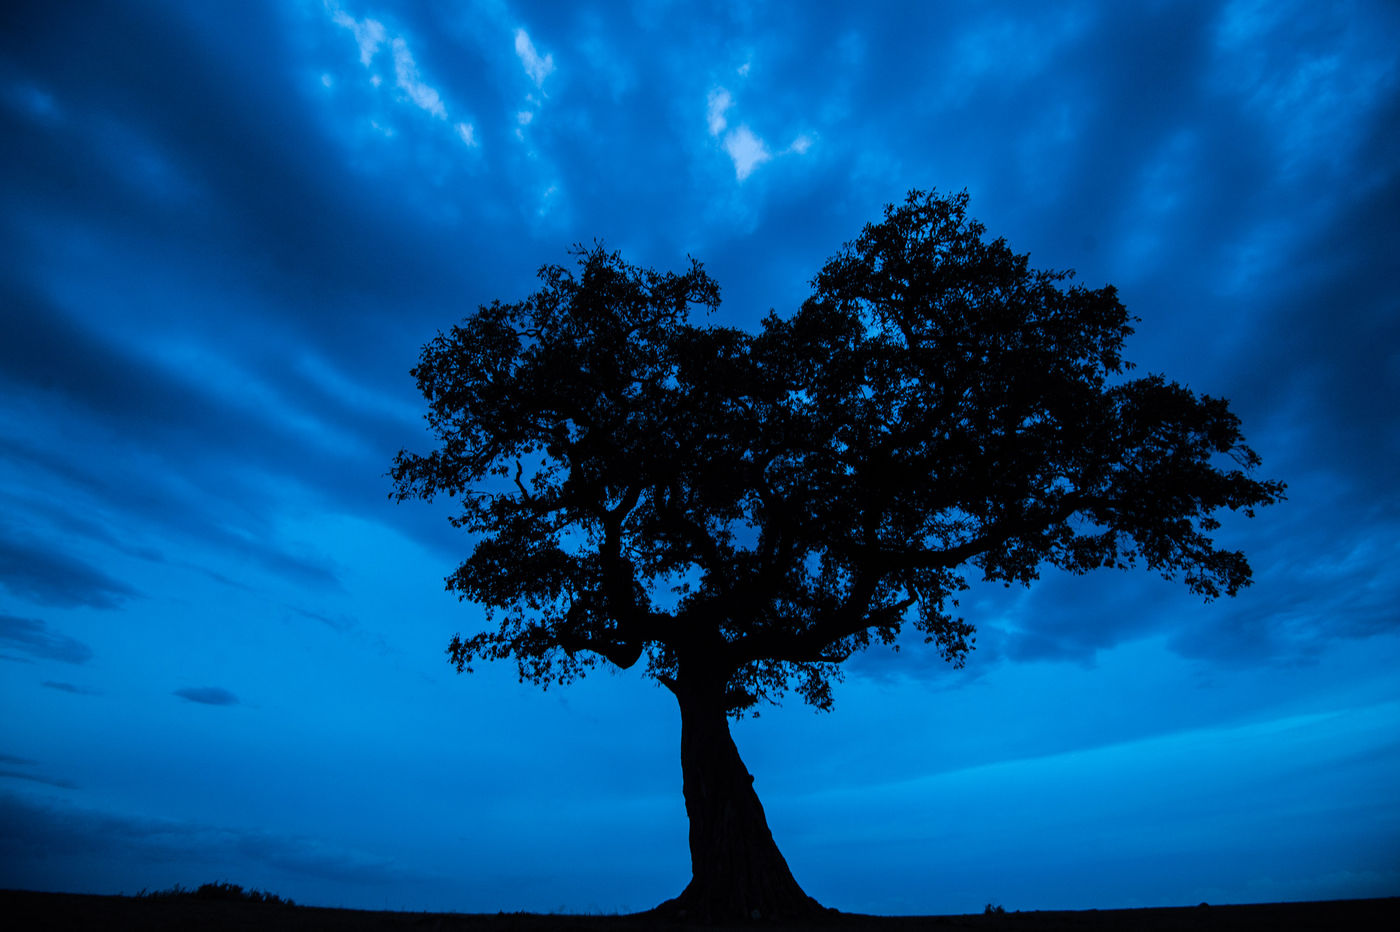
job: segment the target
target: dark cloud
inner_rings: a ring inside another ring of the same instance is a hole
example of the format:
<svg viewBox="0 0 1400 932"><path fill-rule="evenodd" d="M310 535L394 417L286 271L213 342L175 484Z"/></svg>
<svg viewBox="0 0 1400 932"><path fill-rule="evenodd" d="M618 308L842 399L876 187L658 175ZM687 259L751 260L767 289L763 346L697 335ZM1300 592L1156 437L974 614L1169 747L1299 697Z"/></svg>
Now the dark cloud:
<svg viewBox="0 0 1400 932"><path fill-rule="evenodd" d="M49 776L34 769L38 764L35 760L8 755L0 754L0 778L16 779L66 789L75 789L77 785L70 781Z"/></svg>
<svg viewBox="0 0 1400 932"><path fill-rule="evenodd" d="M344 633L354 629L359 626L355 619L344 615L337 615L333 616L328 614L295 607L291 607L291 611L300 617L312 620L324 625L337 632Z"/></svg>
<svg viewBox="0 0 1400 932"><path fill-rule="evenodd" d="M1295 271L1287 289L1269 289L1269 324L1256 330L1252 351L1268 363L1235 374L1236 389L1250 409L1274 414L1279 438L1270 444L1284 451L1290 469L1303 470L1347 491L1346 511L1363 521L1400 519L1400 503L1393 494L1396 461L1400 459L1400 413L1392 400L1400 396L1400 368L1393 363L1400 348L1400 295L1379 269L1393 266L1395 218L1400 216L1400 170L1391 170L1384 182L1352 196L1325 227L1303 238L1295 250L1277 260ZM1392 126L1400 121L1399 104L1389 110ZM1400 141L1388 145L1400 165ZM1394 128L1383 131L1394 138Z"/></svg>
<svg viewBox="0 0 1400 932"><path fill-rule="evenodd" d="M165 557L158 549L125 539L108 524L95 517L88 517L75 513L71 502L64 507L55 502L27 497L0 494L0 504L12 518L32 515L64 539L80 539L103 545L126 555L154 563L166 563Z"/></svg>
<svg viewBox="0 0 1400 932"><path fill-rule="evenodd" d="M49 544L33 540L17 540L6 537L4 529L0 529L0 585L9 590L12 595L38 603L62 607L85 606L102 609L117 609L125 600L140 595L134 588L64 553L59 552Z"/></svg>
<svg viewBox="0 0 1400 932"><path fill-rule="evenodd" d="M1260 532L1246 549L1256 569L1255 584L1234 600L1225 600L1193 615L1181 614L1170 633L1170 645L1180 654L1229 667L1261 662L1288 665L1315 662L1337 640L1361 640L1400 631L1400 581L1391 570L1393 543L1400 535L1400 521L1374 519L1351 526L1333 524L1335 514L1355 513L1340 503L1330 510L1322 493L1309 508L1300 501L1296 513L1282 513L1271 533ZM1305 549L1289 543L1305 535L1312 545Z"/></svg>
<svg viewBox="0 0 1400 932"><path fill-rule="evenodd" d="M69 683L54 681L43 681L40 685L46 688L77 695L83 695L98 696L103 694L99 691Z"/></svg>
<svg viewBox="0 0 1400 932"><path fill-rule="evenodd" d="M41 620L0 614L0 642L38 658L76 664L86 663L93 656L93 652L89 646L71 637L50 631L46 623Z"/></svg>
<svg viewBox="0 0 1400 932"><path fill-rule="evenodd" d="M215 410L217 405L200 384L177 381L148 360L141 360L115 342L92 333L49 302L9 282L0 282L0 377L9 382L13 391L57 393L116 427L120 433L148 437L173 425L217 416L228 417L230 412Z"/></svg>
<svg viewBox="0 0 1400 932"><path fill-rule="evenodd" d="M258 67L221 51L200 31L210 25L180 8L96 12L78 23L40 17L5 35L11 74L39 77L65 119L37 124L11 112L9 160L24 171L28 184L14 194L21 204L83 203L84 213L137 240L169 236L195 263L241 256L243 283L291 301L287 305L315 330L332 317L340 319L340 334L322 333L329 339L352 338L364 294L395 295L402 300L423 299L421 289L438 278L447 255L442 245L419 233L390 243L378 235L389 200L360 184L309 125L302 134L287 132L288 125L301 123L301 97L287 94L287 74L276 64L287 41L274 7L251 3L218 29L236 28L244 41L268 51Z"/></svg>
<svg viewBox="0 0 1400 932"><path fill-rule="evenodd" d="M207 542L220 552L249 562L286 579L335 590L341 586L336 570L313 555L294 553L268 540L272 504L252 495L239 504L233 496L247 485L246 477L213 474L197 483L199 489L220 488L222 494L194 494L186 483L171 482L171 476L153 473L139 464L100 459L99 452L90 457L68 457L9 438L0 438L0 458L26 466L36 495L46 495L52 500L42 507L59 508L75 500L94 500L148 531L166 531L181 539ZM197 447L188 450L172 449L170 454L203 457L210 452ZM239 521L253 526L244 534L235 530Z"/></svg>
<svg viewBox="0 0 1400 932"><path fill-rule="evenodd" d="M0 769L0 778L16 779L66 789L75 789L77 785L64 779L50 777L42 774L4 769Z"/></svg>
<svg viewBox="0 0 1400 932"><path fill-rule="evenodd" d="M173 694L188 701L201 704L220 706L227 706L240 704L238 697L226 689L215 687L189 687L175 690Z"/></svg>
<svg viewBox="0 0 1400 932"><path fill-rule="evenodd" d="M411 875L391 860L297 836L224 828L196 822L134 817L65 805L55 801L39 801L12 794L0 794L0 823L7 827L0 835L0 877L9 880L23 863L34 877L43 876L54 889L69 889L60 873L76 857L122 858L146 867L155 877L163 873L162 864L201 864L226 872L241 865L263 865L307 876L360 885L402 882Z"/></svg>
<svg viewBox="0 0 1400 932"><path fill-rule="evenodd" d="M374 885L402 882L409 874L390 860L356 853L328 844L305 839L260 832L239 833L234 842L237 851L253 860L295 874L337 881Z"/></svg>

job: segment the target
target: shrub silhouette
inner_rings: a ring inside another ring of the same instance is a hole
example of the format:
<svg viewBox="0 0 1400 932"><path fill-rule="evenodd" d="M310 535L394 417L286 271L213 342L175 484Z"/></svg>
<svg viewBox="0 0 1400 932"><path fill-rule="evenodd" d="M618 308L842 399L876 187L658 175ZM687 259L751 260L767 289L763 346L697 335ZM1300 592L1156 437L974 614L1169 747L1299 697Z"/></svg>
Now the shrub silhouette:
<svg viewBox="0 0 1400 932"><path fill-rule="evenodd" d="M246 902L285 906L296 906L294 901L269 892L252 889L245 890L241 885L225 882L203 884L192 891L176 884L166 890L148 891L144 888L136 894L136 898L159 900L182 899L195 899L209 901Z"/></svg>

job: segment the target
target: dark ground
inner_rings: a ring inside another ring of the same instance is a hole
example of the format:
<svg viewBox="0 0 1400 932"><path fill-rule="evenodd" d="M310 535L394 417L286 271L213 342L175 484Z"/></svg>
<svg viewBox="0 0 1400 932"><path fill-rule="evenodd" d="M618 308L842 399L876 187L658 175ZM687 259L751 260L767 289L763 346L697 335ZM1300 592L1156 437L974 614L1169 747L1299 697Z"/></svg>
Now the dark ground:
<svg viewBox="0 0 1400 932"><path fill-rule="evenodd" d="M1123 910L1053 911L938 917L882 917L835 913L812 923L788 924L757 921L740 925L694 926L652 919L645 916L581 916L526 914L479 915L378 912L176 898L156 899L0 890L0 926L15 930L190 930L280 932L287 930L459 930L463 932L542 932L546 930L575 930L579 932L641 932L698 928L712 931L817 929L838 932L922 932L926 930L1146 930L1259 930L1379 930L1400 928L1400 898L1364 900Z"/></svg>

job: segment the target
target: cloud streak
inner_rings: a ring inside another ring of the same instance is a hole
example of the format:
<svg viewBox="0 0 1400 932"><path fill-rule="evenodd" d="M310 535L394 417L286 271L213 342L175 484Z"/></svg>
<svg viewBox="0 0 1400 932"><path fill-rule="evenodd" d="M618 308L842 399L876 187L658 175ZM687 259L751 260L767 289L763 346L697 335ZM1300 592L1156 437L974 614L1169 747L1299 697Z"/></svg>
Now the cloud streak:
<svg viewBox="0 0 1400 932"><path fill-rule="evenodd" d="M50 801L43 802L8 793L0 795L0 823L7 827L0 835L0 859L13 864L24 863L38 883L67 889L61 875L67 857L100 856L134 860L146 871L173 864L218 865L222 870L238 864L272 867L305 877L314 877L354 885L384 886L413 877L392 860L350 848L295 835L230 828L198 822L134 817Z"/></svg>
<svg viewBox="0 0 1400 932"><path fill-rule="evenodd" d="M92 658L93 652L89 646L73 638L49 630L45 622L37 619L0 614L0 642L37 658L82 665Z"/></svg>
<svg viewBox="0 0 1400 932"><path fill-rule="evenodd" d="M555 69L552 53L541 58L525 29L516 29L514 37L514 49L527 75L538 88L542 88L545 80Z"/></svg>
<svg viewBox="0 0 1400 932"><path fill-rule="evenodd" d="M447 116L447 111L437 90L429 86L422 81L415 62L404 39L396 37L391 44L397 85L415 105L437 118L445 120Z"/></svg>
<svg viewBox="0 0 1400 932"><path fill-rule="evenodd" d="M99 696L103 694L99 691L79 686L66 682L50 681L46 680L41 683L42 687L71 694L78 695Z"/></svg>
<svg viewBox="0 0 1400 932"><path fill-rule="evenodd" d="M73 557L61 552L38 540L11 538L0 535L0 585L14 596L34 603L59 607L84 606L101 609L116 609L126 601L139 595L134 588Z"/></svg>
<svg viewBox="0 0 1400 932"><path fill-rule="evenodd" d="M192 703L215 706L228 706L237 705L241 703L236 695L225 689L217 687L188 687L175 690L172 694Z"/></svg>

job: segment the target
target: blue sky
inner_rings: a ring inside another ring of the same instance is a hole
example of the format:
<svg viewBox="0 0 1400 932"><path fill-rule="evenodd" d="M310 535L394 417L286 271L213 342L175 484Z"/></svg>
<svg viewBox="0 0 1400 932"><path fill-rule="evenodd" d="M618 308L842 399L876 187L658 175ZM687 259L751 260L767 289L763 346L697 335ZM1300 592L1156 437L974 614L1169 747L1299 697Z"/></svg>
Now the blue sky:
<svg viewBox="0 0 1400 932"><path fill-rule="evenodd" d="M970 191L972 213L1042 268L1073 267L1089 287L1112 282L1140 321L1126 358L1233 403L1268 475L1289 483L1289 501L1220 531L1251 556L1257 582L1237 598L1206 605L1147 573L1044 578L1033 590L974 589L963 602L979 648L957 672L914 644L853 659L831 715L790 703L734 727L779 844L808 893L841 910L892 913L1138 906L1400 894L1400 575L1394 565L1400 530L1400 12L1387 3L477 3L305 2L9 4L0 15L0 806L0 886L107 893L228 879L318 905L470 911L643 909L677 893L689 877L674 700L632 673L540 693L503 668L456 676L443 654L449 637L482 621L441 586L471 544L446 524L447 503L391 505L385 473L398 449L428 446L410 369L422 344L484 301L522 298L572 243L601 240L633 262L676 270L695 255L723 288L718 322L748 327L799 305L821 263L911 187Z"/></svg>

